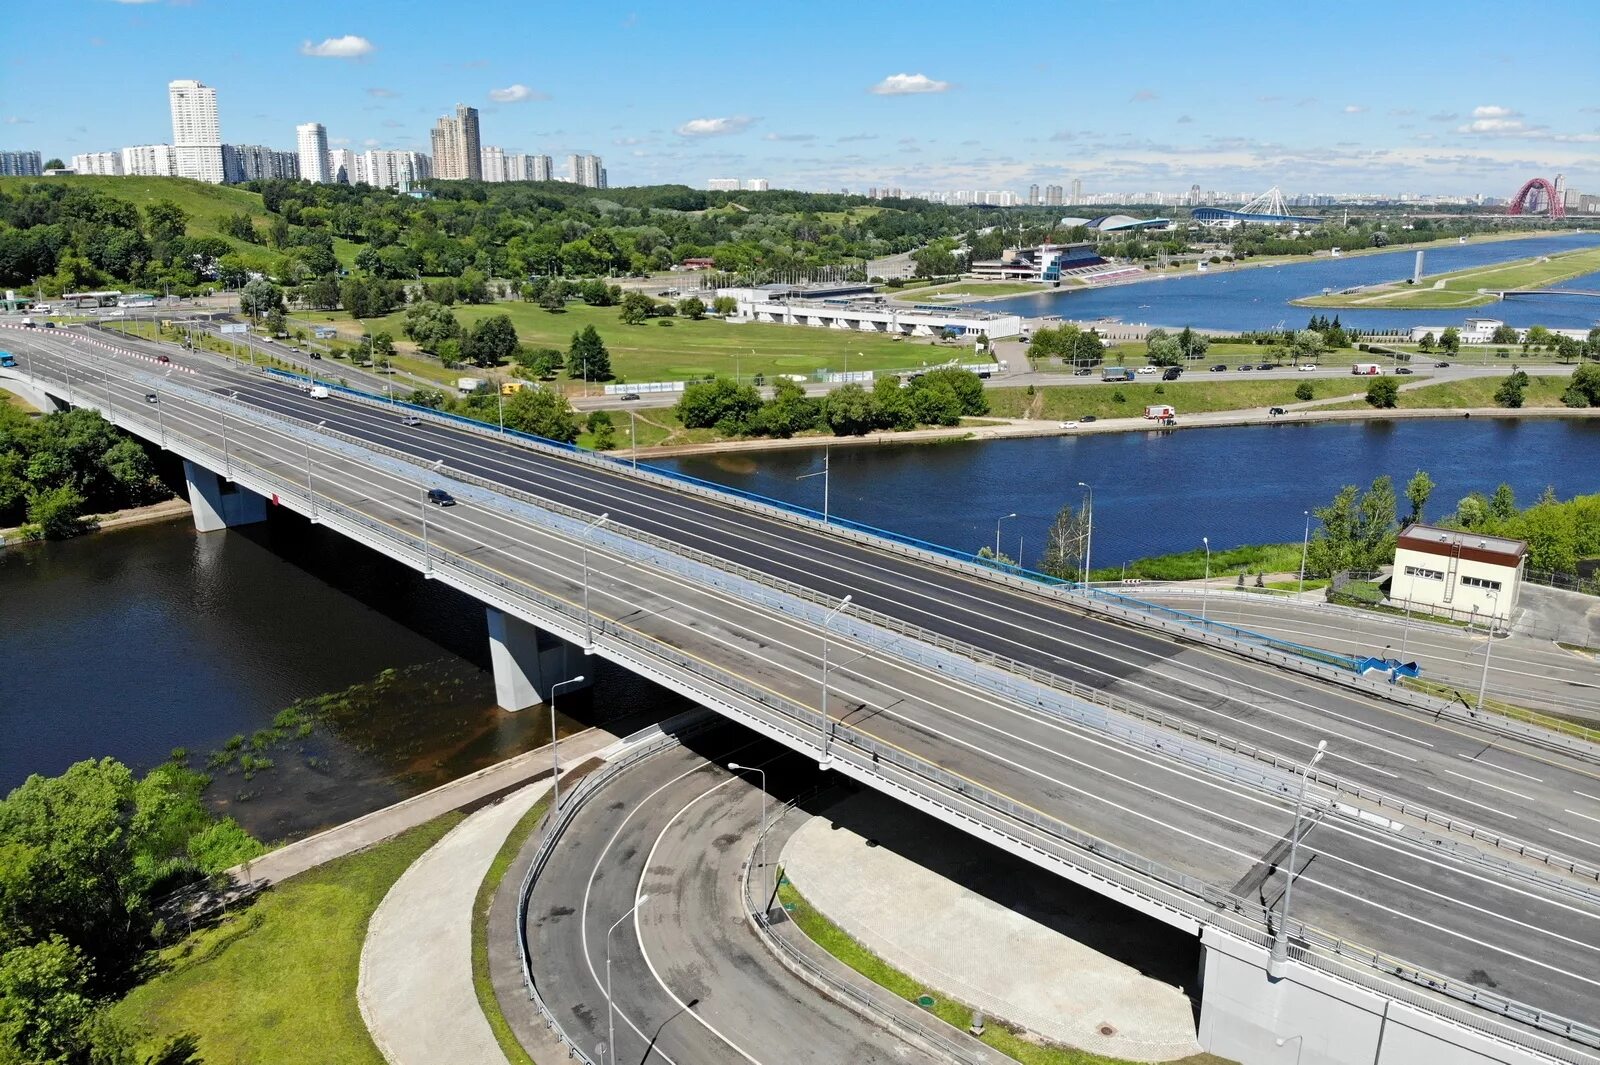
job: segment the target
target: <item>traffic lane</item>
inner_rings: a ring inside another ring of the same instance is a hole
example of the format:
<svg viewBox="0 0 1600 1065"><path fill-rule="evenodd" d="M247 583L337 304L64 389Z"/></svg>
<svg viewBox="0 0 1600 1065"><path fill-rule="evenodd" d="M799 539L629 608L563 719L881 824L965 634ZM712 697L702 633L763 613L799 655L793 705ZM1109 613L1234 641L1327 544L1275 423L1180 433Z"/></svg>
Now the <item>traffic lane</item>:
<svg viewBox="0 0 1600 1065"><path fill-rule="evenodd" d="M939 1060L860 1018L802 982L775 960L751 927L742 894L743 865L754 847L765 803L775 807L816 774L814 765L774 744L752 758L764 770L775 794L768 799L751 773L735 774L695 797L663 795L650 820L661 827L648 857L641 887L651 900L636 916L642 948L660 982L681 1002L697 1001L693 1014L759 1060L832 1065L839 1062L883 1063ZM762 871L752 871L759 885Z"/></svg>
<svg viewBox="0 0 1600 1065"><path fill-rule="evenodd" d="M1418 794L1407 796L1413 801L1429 805L1436 805L1443 796L1435 794L1426 795ZM1305 735L1299 740L1303 745L1309 748L1312 742L1310 735ZM1455 815L1466 818L1467 814L1463 811L1457 810ZM1501 831L1507 831L1509 826L1501 825ZM1135 694L1149 695L1148 690ZM309 413L313 414L318 413L316 409L312 408ZM1186 709L1181 706L1176 709ZM1482 816L1477 819L1482 821ZM1391 772L1390 777L1395 776ZM317 401L306 401L312 403ZM1382 786L1380 781L1378 786Z"/></svg>
<svg viewBox="0 0 1600 1065"><path fill-rule="evenodd" d="M1349 939L1370 947L1380 944L1386 956L1407 961L1426 955L1428 967L1455 980L1595 1026L1600 1019L1600 910L1574 901L1524 889L1516 883L1481 879L1470 893L1461 891L1461 879L1482 874L1452 861L1408 861L1404 891L1412 901L1399 905L1396 885L1383 874L1403 851L1391 851L1379 837L1329 831L1325 821L1302 836L1290 917L1325 930L1350 929ZM1286 840L1275 871L1262 882L1261 895L1278 910L1288 869ZM1354 890L1337 867L1350 863L1376 872L1361 890Z"/></svg>
<svg viewBox="0 0 1600 1065"><path fill-rule="evenodd" d="M615 1028L616 1061L694 1065L703 1062L737 1065L748 1059L686 1015L653 978L626 915L637 900L644 859L656 834L644 816L675 784L692 792L718 783L712 767L695 757L689 761L649 759L618 780L633 801L608 791L585 805L569 826L558 851L535 882L528 903L527 926L535 980L542 998L568 1036L591 1056ZM721 761L741 750L745 742L733 734L708 738L705 750ZM607 954L612 997L607 996Z"/></svg>

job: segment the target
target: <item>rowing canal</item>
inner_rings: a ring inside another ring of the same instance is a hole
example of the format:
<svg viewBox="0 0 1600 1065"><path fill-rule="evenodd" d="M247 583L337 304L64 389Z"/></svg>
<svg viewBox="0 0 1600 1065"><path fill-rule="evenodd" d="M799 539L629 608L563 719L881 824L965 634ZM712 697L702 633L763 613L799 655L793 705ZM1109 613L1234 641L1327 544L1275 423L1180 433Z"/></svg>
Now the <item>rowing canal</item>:
<svg viewBox="0 0 1600 1065"><path fill-rule="evenodd" d="M201 537L186 521L112 532L57 544L0 551L0 793L33 772L58 773L75 760L108 755L148 767L182 746L196 767L213 766L212 799L266 839L292 837L372 809L543 743L550 726L544 711L505 714L494 708L480 606L295 515L276 511L264 525ZM1433 512L1506 479L1527 502L1550 484L1563 496L1600 490L1600 422L1477 419L1290 425L832 450L829 490L835 514L967 550L993 544L996 518L1017 512L1002 523L1003 550L1036 561L1050 518L1088 482L1096 487L1096 565L1198 546L1202 535L1218 546L1301 537L1303 510L1325 503L1341 485L1427 469L1438 483ZM801 505L821 506L819 451L677 458L664 466ZM670 713L682 704L652 686L593 659L599 683L591 692L563 696L563 729L625 713Z"/></svg>

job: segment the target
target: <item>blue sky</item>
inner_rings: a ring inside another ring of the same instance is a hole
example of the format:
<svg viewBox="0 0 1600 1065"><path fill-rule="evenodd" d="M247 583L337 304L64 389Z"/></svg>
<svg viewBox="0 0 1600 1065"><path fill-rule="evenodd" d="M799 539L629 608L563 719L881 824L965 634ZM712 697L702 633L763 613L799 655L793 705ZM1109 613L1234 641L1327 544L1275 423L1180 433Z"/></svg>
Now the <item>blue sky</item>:
<svg viewBox="0 0 1600 1065"><path fill-rule="evenodd" d="M1525 178L1565 172L1572 187L1600 193L1600 87L1592 6L1572 0L1542 5L1508 27L1512 6L1475 0L1291 5L1060 0L1041 5L917 2L695 5L628 3L407 3L202 0L57 0L30 26L14 21L0 47L0 145L60 155L171 140L165 83L190 76L217 88L224 140L292 148L296 123L323 121L335 146L423 148L434 119L461 101L481 108L483 141L513 151L602 154L614 185L759 176L791 188L1010 188L1083 179L1086 191L1254 190L1511 194ZM1529 20L1566 31L1533 33Z"/></svg>

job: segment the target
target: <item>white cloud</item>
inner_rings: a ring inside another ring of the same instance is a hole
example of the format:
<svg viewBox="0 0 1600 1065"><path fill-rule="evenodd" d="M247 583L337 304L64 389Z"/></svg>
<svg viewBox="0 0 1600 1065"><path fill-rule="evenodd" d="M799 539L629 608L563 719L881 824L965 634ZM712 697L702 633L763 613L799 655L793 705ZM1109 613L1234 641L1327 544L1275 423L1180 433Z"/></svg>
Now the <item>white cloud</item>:
<svg viewBox="0 0 1600 1065"><path fill-rule="evenodd" d="M778 142L808 142L816 139L816 135L808 133L792 133L784 134L772 132L765 135L763 139L767 141Z"/></svg>
<svg viewBox="0 0 1600 1065"><path fill-rule="evenodd" d="M1510 108L1496 105L1487 105L1474 108L1472 116L1476 119L1504 119L1518 117L1520 113Z"/></svg>
<svg viewBox="0 0 1600 1065"><path fill-rule="evenodd" d="M705 137L731 134L740 132L758 120L749 116L738 115L725 117L692 119L677 127L676 132L680 137Z"/></svg>
<svg viewBox="0 0 1600 1065"><path fill-rule="evenodd" d="M1147 89L1141 89L1134 93L1130 98L1130 102L1140 103L1157 101L1160 98L1158 93Z"/></svg>
<svg viewBox="0 0 1600 1065"><path fill-rule="evenodd" d="M491 89L488 94L490 98L496 102L505 103L514 103L549 99L547 94L534 90L523 84L517 83L506 87Z"/></svg>
<svg viewBox="0 0 1600 1065"><path fill-rule="evenodd" d="M881 95L896 95L941 93L951 89L951 83L932 79L921 73L913 74L898 73L890 75L870 88L871 93Z"/></svg>
<svg viewBox="0 0 1600 1065"><path fill-rule="evenodd" d="M369 149L378 147L381 141L376 138L367 138L362 141L363 145Z"/></svg>
<svg viewBox="0 0 1600 1065"><path fill-rule="evenodd" d="M384 87L371 87L366 90L368 95L377 98L396 98L400 95L397 91Z"/></svg>
<svg viewBox="0 0 1600 1065"><path fill-rule="evenodd" d="M302 55L326 58L360 58L375 50L375 46L366 38L355 35L346 35L339 37L330 37L315 45L309 40L303 42L300 51Z"/></svg>
<svg viewBox="0 0 1600 1065"><path fill-rule="evenodd" d="M1519 135L1528 132L1528 128L1524 122L1515 119L1499 118L1480 118L1468 124L1457 127L1458 133L1504 135Z"/></svg>
<svg viewBox="0 0 1600 1065"><path fill-rule="evenodd" d="M22 117L13 115L9 116L4 119L5 124L11 125L32 124L32 120Z"/></svg>
<svg viewBox="0 0 1600 1065"><path fill-rule="evenodd" d="M1363 105L1350 104L1345 106L1342 111L1347 114L1357 114L1364 113L1369 109Z"/></svg>

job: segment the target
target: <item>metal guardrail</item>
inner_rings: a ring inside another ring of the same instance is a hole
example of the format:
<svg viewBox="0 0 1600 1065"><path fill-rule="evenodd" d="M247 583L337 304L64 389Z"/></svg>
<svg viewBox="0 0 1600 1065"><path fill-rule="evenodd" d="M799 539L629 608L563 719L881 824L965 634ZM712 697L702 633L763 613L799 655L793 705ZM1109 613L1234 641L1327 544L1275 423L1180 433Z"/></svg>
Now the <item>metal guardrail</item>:
<svg viewBox="0 0 1600 1065"><path fill-rule="evenodd" d="M885 764L938 789L931 797L926 790L904 789L987 832L1004 831L1006 823L1026 826L1043 840L1067 846L1044 847L1008 832L1008 837L1159 907L1263 945L1270 944L1275 915L1270 910L1159 863L1093 837L1028 806L833 720L829 722L835 757L854 754L861 774L893 788L896 784L880 774ZM1287 927L1301 945L1291 953L1304 963L1322 968L1329 957L1346 969L1351 961L1584 1045L1600 1048L1600 1030L1388 958L1380 953L1293 921ZM605 619L593 619L596 639L664 663L777 716L753 715L783 732L801 749L809 747L825 723L818 711L756 686L731 673ZM318 497L318 514L354 525L380 540L398 544L428 572L436 565L456 575L458 584L494 602L530 602L572 624L582 625L570 605L508 577L378 522L342 504ZM236 472L284 495L300 498L303 486L192 438L185 443L211 463L226 462ZM1448 1018L1482 1033L1564 1061L1590 1062L1521 1032L1488 1025L1470 1015L1445 1013ZM947 793L1001 818L999 827L937 798ZM1449 1005L1420 995L1414 1005L1436 1014ZM155 428L143 412L122 417Z"/></svg>

